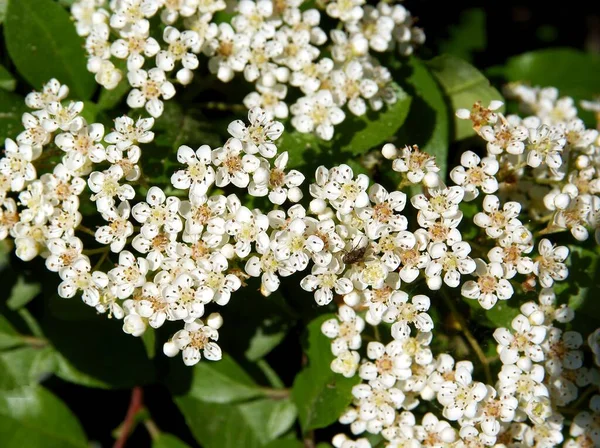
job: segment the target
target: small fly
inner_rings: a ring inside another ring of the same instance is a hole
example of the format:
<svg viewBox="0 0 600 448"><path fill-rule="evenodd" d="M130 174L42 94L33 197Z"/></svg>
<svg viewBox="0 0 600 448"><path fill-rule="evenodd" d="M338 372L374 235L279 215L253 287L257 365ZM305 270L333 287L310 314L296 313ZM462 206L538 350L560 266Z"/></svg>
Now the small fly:
<svg viewBox="0 0 600 448"><path fill-rule="evenodd" d="M368 248L368 244L363 246L361 245L362 241L362 237L359 237L359 240L355 246L352 250L346 253L342 259L343 263L347 265L354 264L363 261L365 255Z"/></svg>

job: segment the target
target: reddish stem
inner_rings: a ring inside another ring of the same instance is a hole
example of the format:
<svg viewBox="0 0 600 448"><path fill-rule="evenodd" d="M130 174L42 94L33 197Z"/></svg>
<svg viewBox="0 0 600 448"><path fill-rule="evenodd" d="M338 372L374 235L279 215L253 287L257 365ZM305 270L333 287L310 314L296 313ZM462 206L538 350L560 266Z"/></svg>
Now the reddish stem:
<svg viewBox="0 0 600 448"><path fill-rule="evenodd" d="M118 438L112 448L124 448L128 437L130 434L135 421L135 416L143 408L143 392L141 387L137 386L133 388L128 409L124 420L121 426L120 433Z"/></svg>

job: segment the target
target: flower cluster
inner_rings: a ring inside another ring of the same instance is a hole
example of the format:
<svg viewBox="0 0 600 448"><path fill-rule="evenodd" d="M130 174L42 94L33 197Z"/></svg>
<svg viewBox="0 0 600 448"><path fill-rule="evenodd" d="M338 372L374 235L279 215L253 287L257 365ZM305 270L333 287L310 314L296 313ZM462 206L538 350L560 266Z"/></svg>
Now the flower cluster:
<svg viewBox="0 0 600 448"><path fill-rule="evenodd" d="M244 98L247 108L260 107L271 117L282 119L292 114L291 124L301 133L315 132L322 139L331 140L335 127L345 119L344 106L354 115L363 115L369 107L376 110L396 101L397 95L389 70L382 66L371 52L379 53L396 49L404 56L412 53L414 46L423 43L425 36L421 29L414 27L411 15L402 5L382 1L375 6L366 5L364 1L332 0L306 8L302 0L241 0L231 9L233 14L226 13L227 3L222 0L199 1L125 0L112 0L105 6L105 0L78 0L71 6L78 33L86 38L89 70L95 74L97 82L108 89L115 88L124 76L118 60L126 60L127 81L132 88L126 101L131 108L144 108L155 118L163 113L163 102L176 94L173 82L186 86L192 82L194 73L203 58L210 72L223 82L231 82L239 72L247 82L254 84L255 90ZM158 15L165 27L161 35L154 35L149 20ZM301 97L288 109L288 88L298 89ZM322 26L322 14L339 25L328 32ZM174 72L174 80L169 77Z"/></svg>
<svg viewBox="0 0 600 448"><path fill-rule="evenodd" d="M339 419L358 440L339 433L333 440L334 447L371 447L365 433L381 435L385 446L513 447L592 446L599 444L600 394L592 397L589 411L577 413L568 429L561 409L599 390L600 329L586 338L569 326L576 313L557 298L561 282L568 278L569 247L555 243L554 234L568 229L577 242L587 239L590 231L598 231L598 133L581 123L571 100L557 98L555 90L511 86L533 117L503 116L499 102L456 112L460 118L469 119L488 148L484 157L467 150L449 176L454 185L446 185L434 158L414 146L400 149L389 143L381 150L399 184L390 189L345 165L317 167L313 182L304 189L305 174L287 167L289 155L276 147L285 127L263 108L251 107L247 121L235 120L227 128L230 138L219 148L179 146L176 157L180 167L172 173L169 186L148 185L140 180L142 147L154 140L154 118L117 117L112 133L82 117L83 103L65 101L69 88L52 79L41 91L27 95L26 104L33 110L23 115L24 132L5 143L5 156L0 160L1 238L14 238L17 256L27 261L41 255L48 269L60 275L59 295L65 299L80 295L85 304L123 321L123 331L136 337L171 320L182 325L163 346L165 356L181 355L185 365L222 358L218 340L223 320L217 309L228 304L249 278L256 278L265 297L278 290L283 279L297 273L302 290L309 292L318 306L338 306L336 315L322 323L321 332L331 340L332 371L361 381L352 388L352 402ZM494 329L498 369L494 378L486 355L454 309L461 294L481 314L509 300L515 313L510 324ZM435 334L434 316L448 310L479 358L480 364L448 354ZM326 5L327 13L351 25L361 6L350 2L331 2ZM111 25L130 31L143 29L141 17L132 25L130 11L120 17L110 16ZM83 202L96 208L95 229L86 226L80 209ZM237 27L268 29L269 22L236 18ZM271 210L245 206L247 196L264 198ZM595 366L585 367L585 345L591 350ZM140 2L139 14L155 14L145 10L152 2ZM137 2L113 2L114 10ZM92 236L98 247L83 247ZM178 20L166 13L165 6L163 20Z"/></svg>

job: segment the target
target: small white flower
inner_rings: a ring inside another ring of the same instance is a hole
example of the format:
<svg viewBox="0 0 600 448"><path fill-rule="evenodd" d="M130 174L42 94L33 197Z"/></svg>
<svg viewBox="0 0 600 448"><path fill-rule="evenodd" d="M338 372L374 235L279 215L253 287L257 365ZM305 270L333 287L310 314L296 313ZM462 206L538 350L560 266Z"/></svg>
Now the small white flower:
<svg viewBox="0 0 600 448"><path fill-rule="evenodd" d="M333 340L331 347L332 353L336 356L349 350L358 350L362 343L361 334L365 326L364 320L349 306L343 305L339 308L337 317L326 321L321 325L321 330L324 335Z"/></svg>
<svg viewBox="0 0 600 448"><path fill-rule="evenodd" d="M450 176L453 181L464 188L465 192L465 201L471 201L479 195L479 189L488 194L495 193L498 189L498 182L495 176L499 169L499 162L493 157L486 157L482 159L471 151L465 151L461 157L461 166L457 166L450 172Z"/></svg>
<svg viewBox="0 0 600 448"><path fill-rule="evenodd" d="M91 267L87 259L82 258L70 265L58 271L62 281L58 287L58 294L64 298L72 298L78 291L82 291L82 299L88 306L96 306L99 301L100 295L99 291L108 285L108 279L107 275L101 272L97 271L90 273Z"/></svg>
<svg viewBox="0 0 600 448"><path fill-rule="evenodd" d="M532 325L527 317L519 315L513 319L511 323L514 333L505 328L499 328L495 330L494 337L498 343L498 353L503 364L514 364L518 363L520 357L525 357L534 362L540 362L544 360L544 353L540 345L544 340L546 336L546 328L538 325Z"/></svg>
<svg viewBox="0 0 600 448"><path fill-rule="evenodd" d="M444 407L443 416L454 422L464 416L468 418L473 418L477 414L479 403L487 396L487 389L483 383L473 382L471 374L467 369L460 367L456 369L453 380L447 381L442 384L436 398Z"/></svg>
<svg viewBox="0 0 600 448"><path fill-rule="evenodd" d="M314 131L318 136L324 140L332 140L334 132L334 125L340 124L345 118L345 113L335 104L330 90L321 90L313 95L302 97L290 108L292 114L294 115L291 121L292 125L301 133L310 133Z"/></svg>
<svg viewBox="0 0 600 448"><path fill-rule="evenodd" d="M190 366L197 364L200 360L202 355L207 359L213 361L219 361L222 357L222 352L220 347L213 341L217 341L219 336L217 331L220 325L218 325L211 320L211 316L208 317L206 326L202 320L198 320L185 324L184 329L176 332L170 340L164 344L163 351L167 356L172 357L177 355L181 350L183 360L185 365Z"/></svg>
<svg viewBox="0 0 600 448"><path fill-rule="evenodd" d="M485 229L488 236L494 239L500 238L505 232L509 233L521 225L521 221L517 219L521 211L521 204L518 202L506 202L500 211L500 201L498 197L494 195L486 195L483 201L483 212L479 212L474 216L473 221L476 225Z"/></svg>
<svg viewBox="0 0 600 448"><path fill-rule="evenodd" d="M223 187L231 183L239 188L246 188L250 181L250 175L259 167L260 161L256 156L249 154L243 154L243 144L238 138L230 138L223 147L213 150L212 155L212 161L217 168L216 173L216 186Z"/></svg>
<svg viewBox="0 0 600 448"><path fill-rule="evenodd" d="M168 49L159 51L156 58L156 64L158 68L167 72L172 71L178 61L181 61L182 68L176 72L176 76L179 82L184 85L189 84L193 77L192 71L196 69L199 64L197 56L192 52L198 45L200 39L198 35L195 31L187 30L182 32L171 26L167 26L163 33L163 39L168 45Z"/></svg>
<svg viewBox="0 0 600 448"><path fill-rule="evenodd" d="M137 108L145 107L148 113L155 118L162 115L164 108L161 98L165 100L172 98L175 94L175 89L172 83L168 81L164 71L158 68L153 68L147 71L141 69L128 72L128 78L129 82L134 89L129 93L127 100L128 107Z"/></svg>
<svg viewBox="0 0 600 448"><path fill-rule="evenodd" d="M566 279L568 275L568 270L564 262L568 256L570 250L565 246L556 246L546 239L542 239L539 244L538 249L540 255L535 261L533 272L538 276L541 286L545 288L553 287L554 281L561 281Z"/></svg>
<svg viewBox="0 0 600 448"><path fill-rule="evenodd" d="M177 159L180 163L188 165L186 169L176 171L171 177L171 181L174 187L180 189L190 189L190 196L202 196L206 194L209 187L215 182L215 169L211 166L212 154L211 148L207 145L202 145L195 151L189 147L184 145L179 147L177 154Z"/></svg>
<svg viewBox="0 0 600 448"><path fill-rule="evenodd" d="M88 186L95 194L91 196L91 199L96 202L97 207L100 212L107 212L114 206L114 196L118 197L122 201L134 199L135 192L132 186L128 184L120 185L120 182L123 178L124 174L122 169L117 165L113 165L103 172L92 172L88 179Z"/></svg>
<svg viewBox="0 0 600 448"><path fill-rule="evenodd" d="M145 258L136 258L130 251L122 251L119 255L119 264L108 272L109 279L115 284L110 286L117 298L124 299L130 297L133 293L135 288L143 286L146 280L146 275L149 269L148 262Z"/></svg>
<svg viewBox="0 0 600 448"><path fill-rule="evenodd" d="M491 309L496 303L498 299L503 300L507 300L511 298L514 292L513 288L509 281L504 276L504 271L501 264L497 263L493 263L486 264L482 259L477 259L475 275L479 278L477 281L467 281L462 287L461 294L470 299L476 299L484 309Z"/></svg>
<svg viewBox="0 0 600 448"><path fill-rule="evenodd" d="M154 138L154 134L151 130L154 124L154 118L141 118L136 121L125 115L114 120L115 126L115 130L105 136L105 142L116 145L118 149L122 151L127 149L131 146L140 143L150 143Z"/></svg>
<svg viewBox="0 0 600 448"><path fill-rule="evenodd" d="M228 132L235 138L241 141L243 145L243 150L248 154L254 154L258 153L265 158L273 158L277 153L277 148L274 143L281 135L284 129L282 123L272 120L260 107L255 107L250 110L248 114L248 120L251 124L247 127L242 120L237 120L231 123L228 127Z"/></svg>

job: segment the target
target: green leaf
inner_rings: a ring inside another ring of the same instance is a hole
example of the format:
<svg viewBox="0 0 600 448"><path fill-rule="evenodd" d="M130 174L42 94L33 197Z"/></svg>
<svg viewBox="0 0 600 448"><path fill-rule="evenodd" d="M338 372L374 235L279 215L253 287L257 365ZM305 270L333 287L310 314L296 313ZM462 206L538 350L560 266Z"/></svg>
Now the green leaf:
<svg viewBox="0 0 600 448"><path fill-rule="evenodd" d="M153 382L155 378L155 369L153 363L148 358L142 340L123 333L122 322L104 315L99 317L95 310L82 303L79 298L63 299L55 295L44 301L46 308L40 323L44 333L51 344L72 367L82 374L92 378L97 382L116 388L128 388ZM64 371L65 376L70 372Z"/></svg>
<svg viewBox="0 0 600 448"><path fill-rule="evenodd" d="M0 352L0 389L14 389L18 387L34 385L49 377L55 371L56 365L53 355L53 351L51 347L34 348L35 347L20 347L11 350Z"/></svg>
<svg viewBox="0 0 600 448"><path fill-rule="evenodd" d="M32 86L38 89L53 77L69 86L75 97L82 99L90 99L96 88L95 78L86 70L86 58L83 48L83 40L76 33L68 12L53 0L19 0L9 2L4 29L4 35L8 51L18 71Z"/></svg>
<svg viewBox="0 0 600 448"><path fill-rule="evenodd" d="M42 289L40 283L28 283L23 276L19 276L11 291L11 293L7 301L7 304L10 309L15 310L24 306L28 303L40 293Z"/></svg>
<svg viewBox="0 0 600 448"><path fill-rule="evenodd" d="M72 447L83 448L88 447L85 434L76 418L66 405L49 391L38 386L11 391L0 391L0 434L2 434L2 448L68 448Z"/></svg>
<svg viewBox="0 0 600 448"><path fill-rule="evenodd" d="M16 85L16 81L12 75L4 66L0 65L0 88L9 91L14 91Z"/></svg>
<svg viewBox="0 0 600 448"><path fill-rule="evenodd" d="M600 316L598 312L598 298L600 294L600 247L596 246L584 247L577 245L570 245L570 254L568 259L569 267L569 276L567 281L555 283L561 304L567 301L569 307L575 310L575 319L569 324L572 328L585 336L600 327Z"/></svg>
<svg viewBox="0 0 600 448"><path fill-rule="evenodd" d="M501 95L495 88L491 86L489 81L482 73L465 61L450 55L442 55L428 61L428 66L442 87L453 112L460 108L466 108L470 110L474 103L480 101L485 107L493 100L503 100ZM454 140L461 140L475 134L470 121L457 119L454 115Z"/></svg>
<svg viewBox="0 0 600 448"><path fill-rule="evenodd" d="M322 164L330 165L340 163L346 158L366 153L369 149L379 147L393 136L403 124L410 110L411 98L403 89L396 85L395 87L398 97L397 102L377 112L371 110L361 117L354 116L350 112L346 112L346 118L342 124L336 127L333 139L328 142L323 140L312 134L302 134L296 131L284 133L278 145L281 149L289 152L289 166L296 168L305 166L312 168Z"/></svg>
<svg viewBox="0 0 600 448"><path fill-rule="evenodd" d="M11 138L14 140L19 133L23 130L22 122L21 121L23 113L29 110L24 103L24 99L19 95L2 90L0 90L0 144L3 145L6 138Z"/></svg>
<svg viewBox="0 0 600 448"><path fill-rule="evenodd" d="M220 361L216 362L212 362L204 360L196 365L193 369L193 379L189 390L186 395L202 401L214 403L229 403L242 401L262 396L263 392L247 373L228 355L224 355ZM172 380L177 382L177 378L173 377Z"/></svg>
<svg viewBox="0 0 600 448"><path fill-rule="evenodd" d="M493 325L493 328L503 327L510 328L512 320L521 313L520 312L518 305L514 305L517 299L516 295L514 298L508 301L499 301L492 309L485 311L485 315Z"/></svg>
<svg viewBox="0 0 600 448"><path fill-rule="evenodd" d="M279 439L267 444L265 448L304 448L305 444L300 441L296 439Z"/></svg>
<svg viewBox="0 0 600 448"><path fill-rule="evenodd" d="M553 86L559 89L561 95L571 96L577 101L584 99L591 99L600 94L600 79L598 75L600 71L600 56L568 48L550 48L526 53L510 58L502 72L507 81L520 81L543 87Z"/></svg>
<svg viewBox="0 0 600 448"><path fill-rule="evenodd" d="M404 81L408 84L405 88L412 97L412 102L408 116L398 135L397 140L401 146L417 144L421 150L435 156L443 177L446 173L449 141L449 122L448 109L442 92L435 79L422 61L415 57L411 57L407 64L412 70L411 75Z"/></svg>
<svg viewBox="0 0 600 448"><path fill-rule="evenodd" d="M440 53L446 53L463 59L470 62L472 59L472 53L485 50L487 37L486 30L486 16L485 11L481 8L471 8L463 11L460 15L460 20L458 24L449 26L449 37L440 43L439 47Z"/></svg>
<svg viewBox="0 0 600 448"><path fill-rule="evenodd" d="M16 331L12 325L6 317L0 314L0 350L3 350L25 344L20 334Z"/></svg>
<svg viewBox="0 0 600 448"><path fill-rule="evenodd" d="M147 355L149 359L154 359L156 352L156 343L155 330L152 328L147 328L143 334L141 338L144 344L144 347L146 351Z"/></svg>
<svg viewBox="0 0 600 448"><path fill-rule="evenodd" d="M178 438L173 435L166 433L161 433L152 443L152 448L189 448L189 445L183 442Z"/></svg>
<svg viewBox="0 0 600 448"><path fill-rule="evenodd" d="M292 388L292 399L296 404L302 430L306 432L312 429L322 428L335 422L352 400L351 389L361 380L357 375L351 378L346 378L331 371L330 366L331 362L334 358L331 352L331 341L321 333L321 326L323 322L333 317L333 315L329 314L314 319L308 326L308 346L306 351L309 363L307 367L297 375Z"/></svg>
<svg viewBox="0 0 600 448"><path fill-rule="evenodd" d="M295 409L289 400L273 400L263 399L245 403L230 404L214 403L208 403L190 396L174 398L184 416L188 425L198 442L205 448L257 448L265 446L289 429L293 425L295 418Z"/></svg>
<svg viewBox="0 0 600 448"><path fill-rule="evenodd" d="M1 24L4 20L6 16L6 13L8 5L8 0L0 0L0 22Z"/></svg>

